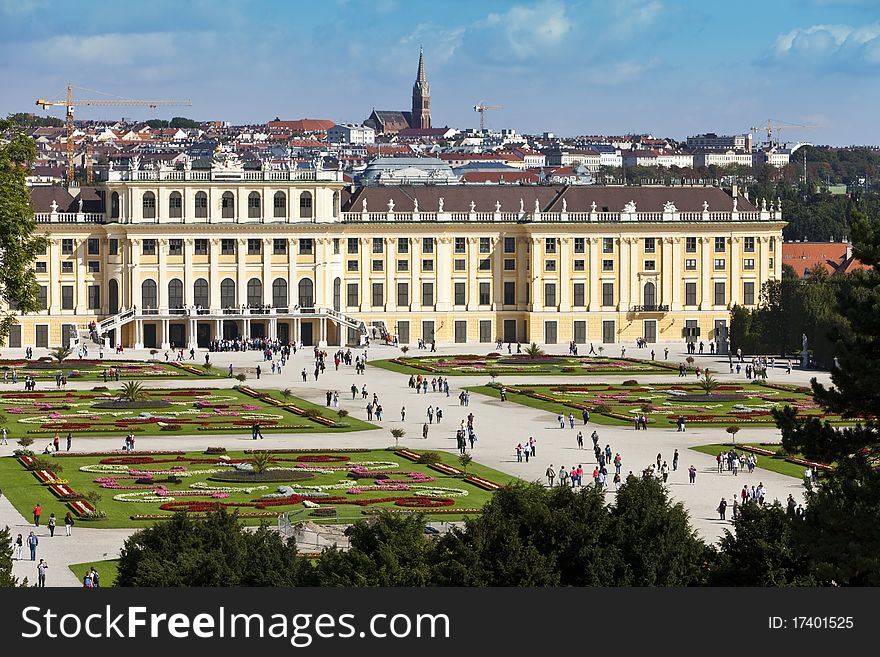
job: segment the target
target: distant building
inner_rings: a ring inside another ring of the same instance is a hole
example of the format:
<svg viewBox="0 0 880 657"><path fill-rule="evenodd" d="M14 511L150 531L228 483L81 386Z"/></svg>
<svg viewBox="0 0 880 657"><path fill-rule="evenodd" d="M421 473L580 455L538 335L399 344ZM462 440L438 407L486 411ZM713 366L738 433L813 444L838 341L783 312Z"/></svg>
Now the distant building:
<svg viewBox="0 0 880 657"><path fill-rule="evenodd" d="M725 152L717 151L706 151L693 154L693 166L697 167L722 166L737 165L752 166L753 162L753 156L751 152L743 152L730 150Z"/></svg>
<svg viewBox="0 0 880 657"><path fill-rule="evenodd" d="M370 162L358 178L359 183L364 186L387 185L420 184L453 184L459 180L448 163L436 158L400 157L379 157Z"/></svg>
<svg viewBox="0 0 880 657"><path fill-rule="evenodd" d="M423 130L431 128L430 100L430 91L425 71L423 53L422 49L420 48L417 76L413 86L411 111L397 111L373 110L369 117L364 121L364 125L371 127L379 134L396 134L409 128Z"/></svg>
<svg viewBox="0 0 880 657"><path fill-rule="evenodd" d="M714 133L706 133L687 138L687 146L689 149L705 151L714 150L728 151L729 150L740 150L751 151L752 145L752 137L750 133L730 136L718 135Z"/></svg>
<svg viewBox="0 0 880 657"><path fill-rule="evenodd" d="M332 143L354 144L359 145L375 143L375 130L369 126L354 124L339 124L334 126L327 131L327 140Z"/></svg>

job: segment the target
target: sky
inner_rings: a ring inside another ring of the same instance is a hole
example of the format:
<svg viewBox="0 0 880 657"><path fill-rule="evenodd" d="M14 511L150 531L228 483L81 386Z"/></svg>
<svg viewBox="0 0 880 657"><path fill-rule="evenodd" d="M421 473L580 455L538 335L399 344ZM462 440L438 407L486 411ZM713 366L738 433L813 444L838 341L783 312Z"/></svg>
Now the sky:
<svg viewBox="0 0 880 657"><path fill-rule="evenodd" d="M177 115L242 123L263 123L270 119L324 118L339 122L362 122L372 109L409 110L420 45L424 48L434 126L477 127L479 118L472 106L481 101L504 108L487 112L488 126L528 133L553 132L559 135L645 133L680 138L703 132L739 134L772 120L785 123L780 139L833 145L880 144L880 0L365 0L152 0L148 2L108 0L0 0L0 114L36 110L36 98L63 98L68 80L76 86L74 98L190 99L193 106L155 109L85 107L77 110L78 118L170 118ZM63 107L47 113L63 117Z"/></svg>

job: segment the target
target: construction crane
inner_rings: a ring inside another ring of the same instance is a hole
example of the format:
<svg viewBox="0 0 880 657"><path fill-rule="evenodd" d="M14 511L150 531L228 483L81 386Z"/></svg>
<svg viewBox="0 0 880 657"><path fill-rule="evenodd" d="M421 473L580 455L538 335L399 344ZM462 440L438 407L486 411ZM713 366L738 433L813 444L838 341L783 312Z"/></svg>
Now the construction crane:
<svg viewBox="0 0 880 657"><path fill-rule="evenodd" d="M36 101L36 105L46 109L57 106L66 107L67 185L73 184L74 178L74 107L81 106L128 107L147 107L151 108L173 106L192 106L191 100L139 100L110 98L102 99L80 99L74 100L72 92L73 84L67 84L67 96L65 100L52 101L40 98Z"/></svg>
<svg viewBox="0 0 880 657"><path fill-rule="evenodd" d="M480 129L481 131L485 130L485 115L486 111L491 110L498 110L503 109L503 106L490 106L485 104L484 101L480 101L477 105L473 106L473 109L480 114Z"/></svg>
<svg viewBox="0 0 880 657"><path fill-rule="evenodd" d="M765 126L751 127L749 132L766 132L767 136L767 145L771 148L775 145L779 145L778 139L774 145L773 137L774 133L778 134L783 128L793 128L812 129L821 127L817 125L809 125L789 123L777 120L768 119Z"/></svg>

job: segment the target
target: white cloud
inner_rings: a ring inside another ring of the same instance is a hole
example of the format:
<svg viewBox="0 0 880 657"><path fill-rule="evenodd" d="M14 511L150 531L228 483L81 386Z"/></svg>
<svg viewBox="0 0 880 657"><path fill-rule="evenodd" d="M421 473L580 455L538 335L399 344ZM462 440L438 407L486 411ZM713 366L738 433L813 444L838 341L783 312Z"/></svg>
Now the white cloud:
<svg viewBox="0 0 880 657"><path fill-rule="evenodd" d="M502 31L511 54L521 60L529 58L548 50L553 50L562 45L573 28L572 20L567 13L565 5L553 0L548 0L533 6L516 5L503 14L491 13L484 22L489 29L497 29Z"/></svg>
<svg viewBox="0 0 880 657"><path fill-rule="evenodd" d="M772 57L778 61L807 61L811 63L817 62L830 66L861 63L866 64L880 65L880 22L859 27L837 24L821 24L793 30L776 38L771 50Z"/></svg>
<svg viewBox="0 0 880 657"><path fill-rule="evenodd" d="M609 30L614 37L627 38L643 31L657 22L665 8L659 0L617 0L608 7L610 9Z"/></svg>

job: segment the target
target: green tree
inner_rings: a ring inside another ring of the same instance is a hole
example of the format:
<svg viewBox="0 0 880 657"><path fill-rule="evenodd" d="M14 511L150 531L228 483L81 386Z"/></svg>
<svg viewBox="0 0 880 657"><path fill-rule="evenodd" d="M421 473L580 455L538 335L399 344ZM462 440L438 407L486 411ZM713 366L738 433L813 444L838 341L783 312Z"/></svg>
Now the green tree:
<svg viewBox="0 0 880 657"><path fill-rule="evenodd" d="M372 520L355 522L347 532L350 539L350 548L347 552L335 549L326 550L318 560L315 567L316 578L319 586L426 586L431 584L432 576L429 557L432 547L424 532L425 520L423 514L401 515L381 513Z"/></svg>
<svg viewBox="0 0 880 657"><path fill-rule="evenodd" d="M0 296L6 301L9 308L17 308L22 314L40 311L38 296L39 287L37 283L33 266L34 258L49 244L45 236L38 234L26 181L30 164L36 158L36 148L33 140L18 129L10 119L2 119L0 123L0 132L8 131L12 133L8 140L0 143L0 249L3 265L0 275ZM12 310L0 310L0 346L4 343L17 317Z"/></svg>
<svg viewBox="0 0 880 657"><path fill-rule="evenodd" d="M389 431L395 440L395 445L398 445L399 439L405 435L405 430L401 428L393 428Z"/></svg>
<svg viewBox="0 0 880 657"><path fill-rule="evenodd" d="M809 562L802 548L799 537L799 526L803 524L801 519L790 514L777 502L771 505L744 504L740 508L739 517L733 520L734 531L726 530L720 541L718 558L711 572L709 583L714 586L770 586L815 585L816 581L810 574Z"/></svg>
<svg viewBox="0 0 880 657"><path fill-rule="evenodd" d="M463 453L458 456L458 461L464 472L466 473L468 468L472 462L474 457L467 453Z"/></svg>
<svg viewBox="0 0 880 657"><path fill-rule="evenodd" d="M61 363L72 354L72 349L68 346L60 346L53 349L50 353L50 355L56 362Z"/></svg>
<svg viewBox="0 0 880 657"><path fill-rule="evenodd" d="M18 580L13 575L13 553L12 538L8 525L0 531L0 588L18 587Z"/></svg>
<svg viewBox="0 0 880 657"><path fill-rule="evenodd" d="M312 579L309 562L297 556L294 544L285 544L279 533L262 526L253 532L243 528L237 516L222 510L210 514L204 519L193 519L180 512L171 519L135 533L125 541L121 554L116 586L171 587L194 586L215 587L238 586L293 586L310 583Z"/></svg>

